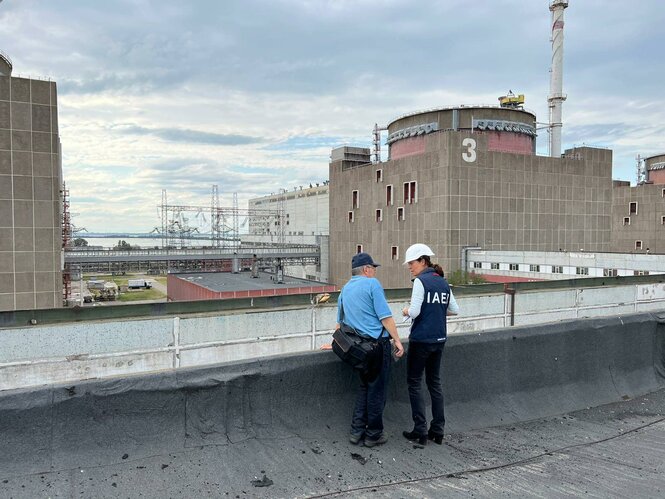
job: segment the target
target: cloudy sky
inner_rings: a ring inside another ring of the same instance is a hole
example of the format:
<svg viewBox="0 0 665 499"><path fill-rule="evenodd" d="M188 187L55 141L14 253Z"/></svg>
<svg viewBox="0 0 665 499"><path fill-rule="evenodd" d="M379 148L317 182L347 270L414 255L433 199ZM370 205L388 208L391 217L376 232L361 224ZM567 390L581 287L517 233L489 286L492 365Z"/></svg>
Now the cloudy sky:
<svg viewBox="0 0 665 499"><path fill-rule="evenodd" d="M465 104L493 104L510 89L526 95L526 106L546 122L550 49L548 0L264 0L6 0L0 3L0 48L14 60L14 75L51 78L57 82L64 176L69 187L76 224L92 231L148 231L160 224L157 208L165 188L172 203L210 205L211 184L218 184L222 206L230 206L236 191L242 208L250 198L327 180L330 148L342 144L370 146L373 123L385 124L405 112L441 106ZM564 79L564 147L585 143L614 149L614 177L635 181L635 156L665 151L665 69L663 54L665 11L662 0L571 0L566 13ZM546 154L547 134L542 132L537 143L540 154Z"/></svg>

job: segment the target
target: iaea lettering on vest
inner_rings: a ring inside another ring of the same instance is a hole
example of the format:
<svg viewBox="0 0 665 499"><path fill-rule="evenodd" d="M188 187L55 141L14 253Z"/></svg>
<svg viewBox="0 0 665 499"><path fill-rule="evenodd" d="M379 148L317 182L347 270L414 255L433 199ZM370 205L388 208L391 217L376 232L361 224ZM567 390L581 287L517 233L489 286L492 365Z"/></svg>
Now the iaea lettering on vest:
<svg viewBox="0 0 665 499"><path fill-rule="evenodd" d="M444 304L448 304L449 294L444 292L437 293L428 291L427 293L426 302L432 304L437 303Z"/></svg>

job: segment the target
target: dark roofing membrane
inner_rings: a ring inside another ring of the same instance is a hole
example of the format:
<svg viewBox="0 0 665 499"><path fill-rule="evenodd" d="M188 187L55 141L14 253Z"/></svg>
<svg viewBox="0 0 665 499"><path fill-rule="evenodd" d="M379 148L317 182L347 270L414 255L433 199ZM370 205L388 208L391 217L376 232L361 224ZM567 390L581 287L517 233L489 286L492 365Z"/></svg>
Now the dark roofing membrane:
<svg viewBox="0 0 665 499"><path fill-rule="evenodd" d="M350 417L357 379L331 352L317 352L123 378L0 393L0 497L469 497L526 496L663 497L665 490L665 332L659 316L644 314L608 319L592 319L450 337L443 362L447 428L444 445L417 446L400 436L411 425L403 359L394 365L385 417L387 444L372 449L348 443Z"/></svg>
<svg viewBox="0 0 665 499"><path fill-rule="evenodd" d="M172 274L180 279L188 281L211 290L220 292L229 291L239 291L258 290L320 286L324 286L328 284L315 281L297 278L288 276L284 276L283 283L277 283L275 274L259 272L259 278L252 278L250 272L231 273L231 272L203 272L199 273L194 273Z"/></svg>

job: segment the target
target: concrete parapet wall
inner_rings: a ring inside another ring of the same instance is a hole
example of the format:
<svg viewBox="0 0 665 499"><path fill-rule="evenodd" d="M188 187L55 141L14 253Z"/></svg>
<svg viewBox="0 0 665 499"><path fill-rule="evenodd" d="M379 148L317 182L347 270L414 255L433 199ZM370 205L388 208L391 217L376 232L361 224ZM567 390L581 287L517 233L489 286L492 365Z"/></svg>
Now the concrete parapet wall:
<svg viewBox="0 0 665 499"><path fill-rule="evenodd" d="M330 341L336 318L336 308L334 303L322 306L297 306L275 310L240 311L153 318L112 320L11 328L0 328L0 391L54 383L75 382L79 380L174 369L313 350ZM665 283L647 283L606 287L521 291L513 297L507 294L461 295L457 297L462 313L449 319L449 333L453 336L461 333L485 331L512 326L531 325L589 317L613 316L665 309ZM405 300L389 300L393 315L399 319ZM408 325L398 320L398 328L403 339L408 337Z"/></svg>
<svg viewBox="0 0 665 499"><path fill-rule="evenodd" d="M146 375L90 381L0 393L0 438L5 444L0 457L0 470L7 476L99 466L121 462L128 455L136 459L210 445L225 445L253 438L316 437L324 424L346 435L358 379L332 352L310 352L271 358L222 364L204 368L172 370ZM503 329L481 334L457 334L449 339L444 356L443 375L446 404L447 433L530 420L634 397L663 388L665 332L663 318L649 313L616 318L588 319L565 323ZM406 361L393 364L385 422L391 429L410 427L410 413L406 383Z"/></svg>

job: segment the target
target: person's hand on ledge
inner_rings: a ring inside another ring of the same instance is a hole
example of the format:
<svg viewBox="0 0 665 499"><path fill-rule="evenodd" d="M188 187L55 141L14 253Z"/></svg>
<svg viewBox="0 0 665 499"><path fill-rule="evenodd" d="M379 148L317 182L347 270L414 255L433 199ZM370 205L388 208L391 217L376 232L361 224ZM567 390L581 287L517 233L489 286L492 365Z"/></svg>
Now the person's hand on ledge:
<svg viewBox="0 0 665 499"><path fill-rule="evenodd" d="M326 344L324 344L320 346L320 350L332 350L332 344L330 343Z"/></svg>

